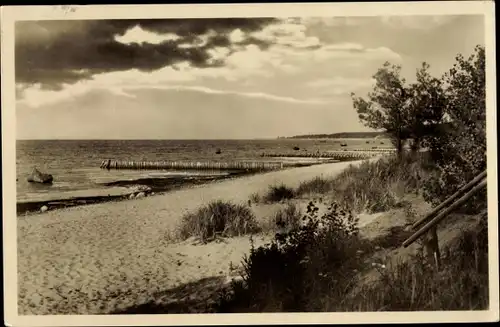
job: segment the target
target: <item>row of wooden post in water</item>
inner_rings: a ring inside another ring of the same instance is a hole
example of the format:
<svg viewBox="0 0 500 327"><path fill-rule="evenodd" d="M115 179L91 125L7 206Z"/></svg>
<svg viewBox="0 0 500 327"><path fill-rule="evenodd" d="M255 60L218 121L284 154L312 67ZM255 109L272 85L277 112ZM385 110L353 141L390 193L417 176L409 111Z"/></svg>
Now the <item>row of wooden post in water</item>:
<svg viewBox="0 0 500 327"><path fill-rule="evenodd" d="M142 169L146 170L165 169L184 169L207 170L272 170L281 169L287 166L293 166L293 163L274 162L252 161L131 161L111 160L110 159L102 161L100 169L133 169L137 170ZM318 152L302 153L263 153L260 157L272 157L277 158L281 157L298 158L325 158L339 160L347 160L366 159L391 151L373 151L355 150L353 151Z"/></svg>
<svg viewBox="0 0 500 327"><path fill-rule="evenodd" d="M283 169L283 163L279 162L260 162L256 161L252 162L232 161L153 161L130 161L108 160L104 160L101 164L100 169L143 169L147 170L170 169L184 169L207 170L268 170Z"/></svg>

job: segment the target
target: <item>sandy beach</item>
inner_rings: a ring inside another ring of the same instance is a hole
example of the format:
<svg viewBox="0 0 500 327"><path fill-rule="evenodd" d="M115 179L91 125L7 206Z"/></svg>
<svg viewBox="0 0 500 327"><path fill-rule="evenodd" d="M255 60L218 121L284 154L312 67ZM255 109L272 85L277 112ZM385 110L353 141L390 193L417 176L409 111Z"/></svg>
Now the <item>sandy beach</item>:
<svg viewBox="0 0 500 327"><path fill-rule="evenodd" d="M246 203L252 193L266 191L270 184L281 183L295 187L302 181L321 175L335 175L356 161L337 163L290 169L250 176L183 189L160 195L127 201L104 203L51 211L36 215L18 217L18 277L19 297L18 302L20 314L104 314L153 301L165 303L176 300L166 295L170 289L207 278L222 282L232 275L238 275L230 268L241 263L243 255L250 250L249 236L234 238L218 243L214 242L205 245L193 244L193 240L172 244L167 235L176 227L184 213L215 199ZM257 246L267 241L265 237L259 236L253 239ZM197 295L190 292L185 300Z"/></svg>

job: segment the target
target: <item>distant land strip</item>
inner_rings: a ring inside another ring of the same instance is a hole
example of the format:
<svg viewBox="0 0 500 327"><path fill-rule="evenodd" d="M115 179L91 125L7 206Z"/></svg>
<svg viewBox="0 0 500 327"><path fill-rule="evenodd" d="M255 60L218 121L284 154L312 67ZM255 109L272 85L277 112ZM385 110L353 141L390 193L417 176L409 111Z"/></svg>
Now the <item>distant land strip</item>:
<svg viewBox="0 0 500 327"><path fill-rule="evenodd" d="M376 137L383 138L387 138L391 137L385 132L341 132L343 133L323 134L315 134L299 135L288 137L278 137L278 139L331 139L352 138L372 138Z"/></svg>

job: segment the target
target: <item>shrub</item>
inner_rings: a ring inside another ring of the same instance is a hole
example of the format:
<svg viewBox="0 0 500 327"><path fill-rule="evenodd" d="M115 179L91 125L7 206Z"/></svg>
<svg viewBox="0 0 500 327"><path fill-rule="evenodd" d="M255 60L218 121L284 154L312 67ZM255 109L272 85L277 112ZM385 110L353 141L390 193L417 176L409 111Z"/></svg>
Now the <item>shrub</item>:
<svg viewBox="0 0 500 327"><path fill-rule="evenodd" d="M264 197L264 201L267 202L278 202L287 199L292 199L295 195L295 193L293 189L284 185L285 184L283 184L276 186L277 185L271 186L270 186L269 190L265 196Z"/></svg>
<svg viewBox="0 0 500 327"><path fill-rule="evenodd" d="M258 231L257 223L253 212L246 206L218 200L200 208L195 212L184 215L181 222L181 225L178 231L178 235L182 240L194 236L205 242L210 240L218 236L226 237L243 235L244 234L253 233Z"/></svg>
<svg viewBox="0 0 500 327"><path fill-rule="evenodd" d="M489 306L487 214L475 228L466 232L442 251L442 270L438 271L419 253L398 264L386 266L380 263L367 264L375 244L387 248L397 247L407 237L401 229L396 229L381 240L368 241L357 236L357 222L340 212L339 207L331 207L327 214L318 219L316 213L318 208L311 204L308 209L307 224L287 234L278 234L270 244L256 249L252 246L251 254L244 258L244 271L242 280L232 283L229 291L222 292L215 312L349 312L445 310L485 310ZM360 283L357 272L372 268L380 275L369 283Z"/></svg>
<svg viewBox="0 0 500 327"><path fill-rule="evenodd" d="M232 285L231 291L222 294L218 306L217 312L252 312L313 311L321 306L321 303L311 299L320 298L323 293L338 289L350 279L348 273L357 263L356 255L358 235L357 222L352 215L345 212L336 204L331 205L323 216L318 217L318 208L312 201L308 207L307 213L303 218L305 222L302 226L285 233L278 233L270 244L256 248L252 245L250 255L245 257L243 263L244 271L242 276L243 280Z"/></svg>

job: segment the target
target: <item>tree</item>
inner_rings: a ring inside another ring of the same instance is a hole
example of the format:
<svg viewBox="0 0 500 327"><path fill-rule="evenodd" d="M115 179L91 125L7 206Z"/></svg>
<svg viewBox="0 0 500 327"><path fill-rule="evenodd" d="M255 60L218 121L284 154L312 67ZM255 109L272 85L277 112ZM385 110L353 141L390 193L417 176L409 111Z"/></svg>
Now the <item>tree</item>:
<svg viewBox="0 0 500 327"><path fill-rule="evenodd" d="M421 68L416 71L416 81L408 87L409 99L405 108L405 123L412 139L412 152L418 151L422 143L427 137L436 133L440 125L444 123L444 116L447 100L443 86L443 81L437 78L431 76L428 70L431 67L425 62L423 62Z"/></svg>
<svg viewBox="0 0 500 327"><path fill-rule="evenodd" d="M405 79L400 77L401 66L392 66L386 62L382 68L373 76L377 82L372 93L368 94L368 101L352 94L353 103L360 119L366 126L377 129L384 129L391 135L400 156L404 141L412 140L411 148L415 152L419 150L426 137L436 133L443 121L447 100L443 86L444 82L437 78L431 76L428 70L430 66L424 62L416 72L416 81L408 86L405 85Z"/></svg>
<svg viewBox="0 0 500 327"><path fill-rule="evenodd" d="M405 106L409 98L408 90L405 86L405 79L400 76L401 67L385 62L383 67L378 70L373 77L376 83L372 92L368 93L368 101L352 93L353 105L358 114L359 119L368 127L379 130L383 129L390 135L393 142L396 147L398 155L401 156L404 142L410 136L405 125Z"/></svg>
<svg viewBox="0 0 500 327"><path fill-rule="evenodd" d="M446 105L444 109L447 120L447 128L427 137L427 145L439 171L438 176L429 182L424 193L426 199L432 203L437 204L481 172L486 169L486 98L485 75L485 51L483 46L477 46L473 54L467 60L461 55L456 56L456 64L443 76L442 81L445 89ZM481 207L484 203L486 194L482 194L469 202ZM474 210L473 206L469 205L469 209Z"/></svg>
<svg viewBox="0 0 500 327"><path fill-rule="evenodd" d="M461 54L456 57L456 62L453 66L442 78L442 82L445 88L446 104L444 111L447 118L448 128L444 129L442 133L429 138L429 147L435 161L441 165L452 162L460 163L460 165L467 166L471 169L477 171L473 166L481 167L485 165L476 160L485 161L486 153L486 98L485 75L485 55L483 47L477 46L474 53L466 60Z"/></svg>

